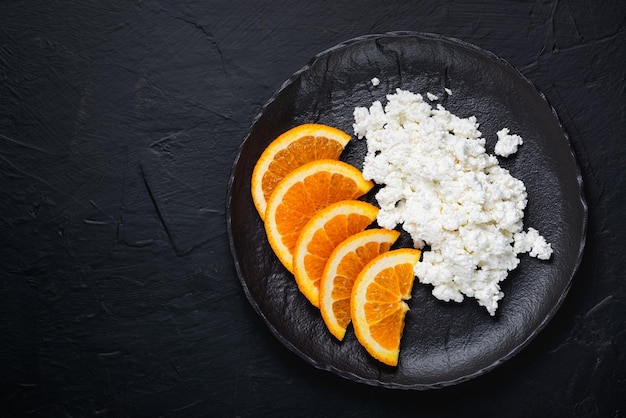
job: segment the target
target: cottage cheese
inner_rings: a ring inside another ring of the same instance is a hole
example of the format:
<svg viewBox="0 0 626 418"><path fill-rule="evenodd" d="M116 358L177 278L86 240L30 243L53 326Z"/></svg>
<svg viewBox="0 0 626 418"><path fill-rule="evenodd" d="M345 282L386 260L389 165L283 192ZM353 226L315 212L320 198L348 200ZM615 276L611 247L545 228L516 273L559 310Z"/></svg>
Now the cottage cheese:
<svg viewBox="0 0 626 418"><path fill-rule="evenodd" d="M510 134L509 128L504 128L497 132L497 136L498 140L495 146L494 153L498 155L503 157L507 157L517 152L518 146L523 144L523 139L518 135Z"/></svg>
<svg viewBox="0 0 626 418"><path fill-rule="evenodd" d="M537 230L531 227L527 232L522 232L515 234L515 241L514 248L517 253L523 253L528 252L532 257L536 257L539 259L546 260L550 258L553 251L550 244L546 242L545 238L541 236Z"/></svg>
<svg viewBox="0 0 626 418"><path fill-rule="evenodd" d="M429 245L431 251L424 251L422 262L415 265L415 273L420 283L433 285L432 294L440 300L461 302L465 296L474 298L493 316L503 295L499 284L519 263L518 254L528 252L532 257L549 259L553 250L539 232L531 228L527 232L523 231L523 218L528 196L524 184L499 165L496 157L485 152L485 143L475 117L460 118L450 113L440 104L433 108L421 95L397 89L395 94L387 95L388 102L384 108L380 101L375 101L369 108L359 107L354 110L354 131L358 138L366 137L368 150L363 167L363 176L382 186L376 196L380 209L377 219L380 226L392 229L399 225L410 234L417 249ZM502 143L507 152L523 142L514 138L510 145L507 138Z"/></svg>

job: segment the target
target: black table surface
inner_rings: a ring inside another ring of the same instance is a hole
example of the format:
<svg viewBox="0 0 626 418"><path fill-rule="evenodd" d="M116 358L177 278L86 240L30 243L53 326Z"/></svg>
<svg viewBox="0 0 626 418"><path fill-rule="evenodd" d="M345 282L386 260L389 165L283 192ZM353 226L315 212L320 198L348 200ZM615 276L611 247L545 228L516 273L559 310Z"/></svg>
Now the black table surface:
<svg viewBox="0 0 626 418"><path fill-rule="evenodd" d="M626 190L624 179L626 116L626 1L559 0L529 1L338 1L175 1L4 1L0 6L0 416L36 416L442 416L626 416L626 265L624 253ZM589 211L586 251L568 296L554 318L523 351L486 375L449 388L425 391L389 390L352 382L311 366L280 343L252 308L237 277L228 244L226 195L233 162L255 116L280 85L316 54L355 36L405 30L435 33L473 43L507 60L536 85L556 110L571 141L582 174Z"/></svg>

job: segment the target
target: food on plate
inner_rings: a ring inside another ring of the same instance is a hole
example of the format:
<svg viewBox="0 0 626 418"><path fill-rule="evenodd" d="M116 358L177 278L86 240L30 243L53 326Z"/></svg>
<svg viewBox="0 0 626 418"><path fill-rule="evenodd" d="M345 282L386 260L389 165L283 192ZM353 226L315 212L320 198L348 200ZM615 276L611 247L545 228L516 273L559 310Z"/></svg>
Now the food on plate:
<svg viewBox="0 0 626 418"><path fill-rule="evenodd" d="M369 108L357 107L354 111L354 132L358 138L366 138L368 151L363 164L363 177L382 186L376 195L380 210L376 220L381 227L392 229L399 225L410 234L417 248L430 247L423 255L422 261L415 265L415 273L421 283L433 285L432 295L441 300L461 302L465 296L474 298L493 316L503 295L499 284L519 263L518 254L524 252L543 260L551 258L552 248L536 230L523 231L523 221L527 200L526 185L500 166L496 157L486 152L484 140L475 117L461 118L449 112L441 105L433 107L418 94L398 89L387 97L387 105L375 100ZM503 155L509 155L523 142L519 136L510 136L508 129L499 131L500 145L497 150Z"/></svg>
<svg viewBox="0 0 626 418"><path fill-rule="evenodd" d="M405 316L409 308L405 300L410 299L414 276L414 268L419 262L421 254L420 250L408 248L402 248L382 253L367 264L359 274L354 284L351 299L351 315L355 334L358 340L373 357L390 366L396 366L398 362L401 338L403 333Z"/></svg>
<svg viewBox="0 0 626 418"><path fill-rule="evenodd" d="M293 262L294 276L299 289L314 306L319 307L319 289L321 277L329 257L335 248L344 240L368 227L375 219L378 212L378 208L366 202L357 200L343 200L325 207L315 214L306 224L300 233L294 249Z"/></svg>
<svg viewBox="0 0 626 418"><path fill-rule="evenodd" d="M438 96L427 93L428 102L419 94L399 89L387 96L385 108L380 101L354 109L354 133L359 139L366 138L367 150L362 171L338 159L351 136L327 125L307 124L291 129L271 143L255 165L251 184L254 203L263 221L270 246L286 269L293 274L299 290L311 304L320 308L322 318L332 336L342 341L351 322L357 339L373 357L388 365L397 366L405 317L414 279L432 286L432 294L440 300L461 302L465 297L473 298L493 316L503 295L499 285L519 263L518 255L522 253L544 260L551 258L552 247L537 230L531 227L524 231L523 221L527 200L525 184L500 166L496 156L507 157L516 153L524 139L505 128L498 131L493 155L487 153L485 141L475 117L461 118L449 112L440 103L433 107L429 102L439 101ZM399 236L398 225L411 236L414 248L391 249ZM381 185L376 194L377 206L358 199L370 191L375 184ZM381 81L374 78L371 83L375 86Z"/></svg>
<svg viewBox="0 0 626 418"><path fill-rule="evenodd" d="M317 212L331 204L343 200L355 199L365 194L373 187L373 183L364 179L361 172L353 166L339 160L322 159L307 163L292 171L283 178L271 194L267 206L264 224L269 243L275 253L284 266L293 274L293 251L301 231L306 224Z"/></svg>
<svg viewBox="0 0 626 418"><path fill-rule="evenodd" d="M295 127L282 134L272 141L262 154L254 167L251 183L252 196L256 208L262 219L264 218L268 200L271 193L284 176L295 169L308 162L321 159L338 159L344 148L351 138L348 134L338 129L321 124L304 124Z"/></svg>
<svg viewBox="0 0 626 418"><path fill-rule="evenodd" d="M380 228L372 228L353 235L344 240L333 250L326 263L319 287L319 307L324 321L331 334L339 340L343 340L348 326L351 321L350 305L353 286L358 275L367 264L379 255L389 250L401 234L397 231Z"/></svg>
<svg viewBox="0 0 626 418"><path fill-rule="evenodd" d="M494 148L494 153L499 156L506 157L516 153L518 150L518 146L523 145L523 139L518 135L514 134L510 134L510 130L508 128L504 128L496 133L498 139L496 144Z"/></svg>

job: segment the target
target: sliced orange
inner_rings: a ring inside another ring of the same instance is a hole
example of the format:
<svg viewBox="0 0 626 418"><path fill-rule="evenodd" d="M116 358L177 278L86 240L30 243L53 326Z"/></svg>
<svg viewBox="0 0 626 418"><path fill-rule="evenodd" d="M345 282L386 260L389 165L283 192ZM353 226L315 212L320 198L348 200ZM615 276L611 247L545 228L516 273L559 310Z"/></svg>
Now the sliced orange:
<svg viewBox="0 0 626 418"><path fill-rule="evenodd" d="M265 220L265 229L270 244L279 259L289 271L293 273L293 251L300 233L307 222L320 210L338 201L354 199L366 193L373 187L373 183L364 179L360 171L351 165L337 160L322 159L310 162L296 169L284 177L271 194L267 206Z"/></svg>
<svg viewBox="0 0 626 418"><path fill-rule="evenodd" d="M378 212L378 208L366 202L355 200L344 200L330 205L317 212L304 226L295 245L293 259L293 269L296 282L300 290L309 301L315 306L319 306L319 283L328 258L336 247L347 238L363 230L374 221Z"/></svg>
<svg viewBox="0 0 626 418"><path fill-rule="evenodd" d="M251 185L253 201L262 219L264 219L268 200L271 193L284 176L307 162L322 159L338 159L345 146L352 137L346 133L335 128L320 124L304 124L289 130L278 137L266 148L257 162L253 171Z"/></svg>
<svg viewBox="0 0 626 418"><path fill-rule="evenodd" d="M354 329L357 339L373 357L390 366L396 366L398 362L400 343L404 327L405 314L410 309L405 301L410 298L414 277L414 266L420 259L421 251L409 248L403 248L382 253L365 266L355 281L351 297L351 315Z"/></svg>
<svg viewBox="0 0 626 418"><path fill-rule="evenodd" d="M339 244L329 257L320 281L319 298L319 306L323 319L329 330L339 341L343 340L348 326L351 320L350 304L353 285L358 275L369 262L379 255L389 250L400 234L398 231L379 228L366 230L351 236Z"/></svg>

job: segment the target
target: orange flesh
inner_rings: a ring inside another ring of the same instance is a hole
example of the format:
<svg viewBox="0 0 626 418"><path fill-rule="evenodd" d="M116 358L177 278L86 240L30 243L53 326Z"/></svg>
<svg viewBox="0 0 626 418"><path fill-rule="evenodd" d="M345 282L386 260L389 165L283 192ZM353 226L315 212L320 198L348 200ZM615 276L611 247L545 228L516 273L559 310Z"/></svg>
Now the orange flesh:
<svg viewBox="0 0 626 418"><path fill-rule="evenodd" d="M283 200L276 210L276 225L286 247L292 252L302 229L315 213L332 203L342 200L355 199L362 194L354 181L343 176L326 172L319 172L308 177L302 182L295 184L284 196Z"/></svg>
<svg viewBox="0 0 626 418"><path fill-rule="evenodd" d="M337 216L327 223L324 229L316 232L312 240L307 247L309 253L305 258L305 268L309 275L315 282L315 286L319 288L319 283L327 261L333 250L344 240L348 237L359 232L369 225L373 221L365 216L356 214L350 215L341 215Z"/></svg>
<svg viewBox="0 0 626 418"><path fill-rule="evenodd" d="M308 162L319 159L338 159L343 150L343 146L335 140L319 136L304 136L277 153L268 168L262 179L262 188L266 200L268 200L272 192L280 181L290 172Z"/></svg>

